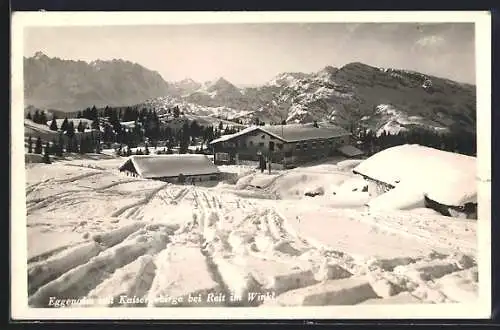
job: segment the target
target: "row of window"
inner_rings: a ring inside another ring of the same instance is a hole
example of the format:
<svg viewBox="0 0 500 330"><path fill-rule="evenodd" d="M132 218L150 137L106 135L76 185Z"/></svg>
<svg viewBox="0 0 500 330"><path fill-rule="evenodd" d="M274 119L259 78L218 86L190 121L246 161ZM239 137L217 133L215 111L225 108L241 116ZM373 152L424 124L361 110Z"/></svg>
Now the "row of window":
<svg viewBox="0 0 500 330"><path fill-rule="evenodd" d="M328 140L316 141L311 142L311 149L322 148L333 145L335 141L333 138ZM237 140L236 142L224 142L223 145L225 147L241 147L245 148L246 144L243 140L240 144ZM308 142L302 142L300 143L296 143L295 148L297 150L308 150ZM283 143L276 143L275 145L279 150L283 150ZM259 142L258 145L260 147L264 147L266 142ZM255 145L253 141L249 141L248 146L252 147ZM341 140L340 142L342 143L345 141Z"/></svg>
<svg viewBox="0 0 500 330"><path fill-rule="evenodd" d="M283 148L283 144L281 143L276 143L275 145L278 149L282 150ZM265 143L263 142L259 142L258 145L260 147L264 147L265 145ZM254 146L254 142L253 141L249 141L249 146L252 147ZM246 144L244 142L240 145L243 147L246 147ZM239 144L236 144L236 148L238 145Z"/></svg>
<svg viewBox="0 0 500 330"><path fill-rule="evenodd" d="M311 142L311 149L322 148L326 147L327 146L332 146L334 143L334 139L328 139L330 140L315 141ZM304 143L297 143L295 147L296 150L307 150L308 148L308 143L306 142L302 142Z"/></svg>

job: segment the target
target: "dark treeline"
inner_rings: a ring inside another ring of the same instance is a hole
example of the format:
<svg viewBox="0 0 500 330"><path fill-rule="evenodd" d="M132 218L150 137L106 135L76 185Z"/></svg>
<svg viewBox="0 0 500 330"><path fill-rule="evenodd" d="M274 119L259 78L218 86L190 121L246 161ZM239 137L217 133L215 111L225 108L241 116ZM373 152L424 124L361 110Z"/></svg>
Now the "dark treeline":
<svg viewBox="0 0 500 330"><path fill-rule="evenodd" d="M105 107L98 110L95 106L78 112L76 117L90 120L92 124L90 128L101 132L97 138L82 137L80 143L74 139L75 131L83 133L87 127L82 120L75 129L72 121L66 118L58 128L55 116L49 123L44 112L36 110L34 114L28 113L27 118L32 120L36 123L48 125L50 129L68 137L66 145L62 141L52 141L51 153L60 154L64 148L68 152L89 152L98 151L100 142L120 144L119 153L124 155L131 154L127 149L134 148L147 142L149 146L157 148L159 142L163 143L158 153L171 153L174 147L178 147L180 153L188 153L188 147L200 144L206 144L224 134L232 134L238 132L240 128L225 126L221 120L216 127L199 125L196 120L190 121L186 119L176 126L171 125L160 120L156 110L146 108L132 107ZM476 135L457 126L450 127L449 131L443 132L415 127L394 135L384 133L378 136L372 131L352 126L350 130L354 138L359 142L358 147L369 155L390 147L403 144L417 144L443 150L472 156L476 156ZM167 110L165 114L170 119L180 118L184 113L176 106ZM37 144L35 152L40 153L42 147ZM235 119L234 123L241 123L241 119ZM265 124L259 120L258 125Z"/></svg>
<svg viewBox="0 0 500 330"><path fill-rule="evenodd" d="M66 153L78 153L82 154L91 153L100 153L100 139L99 135L82 135L79 140L76 138L74 130L72 128L72 121L69 129L64 132L60 132L58 138L53 138L51 142L47 141L43 147L41 139L39 136L34 143L31 136L28 137L28 153L43 154L44 163L50 163L50 155L61 157ZM64 135L67 138L63 138Z"/></svg>
<svg viewBox="0 0 500 330"><path fill-rule="evenodd" d="M46 125L47 123L47 117L45 111L41 110L43 111L36 110L33 115L29 112L26 117L28 119L33 121L34 123Z"/></svg>
<svg viewBox="0 0 500 330"><path fill-rule="evenodd" d="M419 128L413 128L407 131L402 131L397 134L392 135L385 132L377 137L373 131L359 130L353 135L360 143L358 146L369 155L373 154L387 148L404 144L417 144L438 149L445 151L453 152L471 156L476 156L476 134L457 128L452 129L448 132L442 132Z"/></svg>
<svg viewBox="0 0 500 330"><path fill-rule="evenodd" d="M134 148L146 142L155 149L160 141L165 148L165 153L171 153L174 147L179 147L179 153L188 153L188 148L199 143L205 144L222 135L236 133L237 131L234 127L224 126L222 120L216 127L199 125L196 120L190 121L186 119L175 125L168 124L160 119L156 110L136 107L107 107L100 109L93 107L76 112L76 118L91 120L90 129L101 131L99 142L120 144L119 153L125 155L130 154L129 148ZM89 128L85 121L80 121L75 129L72 119L64 118L60 128L58 127L55 115L49 123L46 118L42 123L41 114L37 109L35 115L28 113L26 118L32 120L36 117L38 123L48 125L51 130L56 131L69 137L69 142L65 149L68 152L86 152L94 147L95 140L88 141L84 137L79 144L74 141L75 130L82 133ZM184 113L176 106L167 110L165 114L170 119L180 118Z"/></svg>

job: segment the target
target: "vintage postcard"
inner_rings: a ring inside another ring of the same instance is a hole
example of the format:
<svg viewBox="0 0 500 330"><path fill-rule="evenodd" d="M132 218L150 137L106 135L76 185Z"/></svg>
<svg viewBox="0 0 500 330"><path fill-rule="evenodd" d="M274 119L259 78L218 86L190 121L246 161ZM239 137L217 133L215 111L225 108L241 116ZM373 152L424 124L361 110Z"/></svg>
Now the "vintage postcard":
<svg viewBox="0 0 500 330"><path fill-rule="evenodd" d="M193 12L158 13L102 12L15 12L12 19L12 233L12 319L163 319L488 318L491 310L490 239L490 107L491 83L490 16L488 12Z"/></svg>

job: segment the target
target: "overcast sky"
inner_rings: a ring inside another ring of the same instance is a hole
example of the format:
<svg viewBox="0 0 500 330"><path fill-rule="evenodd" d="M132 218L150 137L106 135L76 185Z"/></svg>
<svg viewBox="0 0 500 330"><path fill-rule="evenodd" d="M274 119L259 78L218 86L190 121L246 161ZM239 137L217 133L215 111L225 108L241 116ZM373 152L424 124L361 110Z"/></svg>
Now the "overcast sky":
<svg viewBox="0 0 500 330"><path fill-rule="evenodd" d="M97 59L106 60L118 58L138 63L161 74L166 81L173 81L189 78L202 82L223 77L236 84L243 85L263 84L280 72L315 72L328 65L339 67L348 63L357 61L377 66L409 69L469 83L475 84L474 26L470 23L436 24L392 23L324 23L296 24L223 24L201 25L77 27L47 27L25 28L25 56L31 56L38 50L51 57L90 61Z"/></svg>

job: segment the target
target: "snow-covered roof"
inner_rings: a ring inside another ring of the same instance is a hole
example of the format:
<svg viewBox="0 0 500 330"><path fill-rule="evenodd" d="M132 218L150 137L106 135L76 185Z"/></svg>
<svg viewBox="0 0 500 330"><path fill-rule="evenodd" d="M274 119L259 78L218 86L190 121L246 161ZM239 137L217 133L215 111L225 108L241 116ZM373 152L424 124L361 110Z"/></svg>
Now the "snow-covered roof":
<svg viewBox="0 0 500 330"><path fill-rule="evenodd" d="M477 203L476 158L418 145L402 145L386 149L372 156L353 169L354 172L397 187L400 184L410 185L416 189L423 192L428 198L445 205L458 206L468 203Z"/></svg>
<svg viewBox="0 0 500 330"><path fill-rule="evenodd" d="M220 173L219 169L214 164L206 155L196 154L172 154L168 155L134 155L129 157L119 168L121 171L127 164L131 163L134 167L138 175L144 178L175 177L182 173L184 176L197 175L202 175Z"/></svg>
<svg viewBox="0 0 500 330"><path fill-rule="evenodd" d="M214 144L220 142L227 141L235 137L243 135L256 130L260 128L257 126L250 126L252 127L248 127L236 133L232 134L223 135L220 137L211 141L210 144Z"/></svg>
<svg viewBox="0 0 500 330"><path fill-rule="evenodd" d="M268 134L285 142L291 142L308 140L319 139L324 139L336 137L347 136L351 134L342 128L331 124L319 127L315 127L311 125L293 124L289 124L287 125L254 126L251 126L241 131L234 134L226 135L212 141L211 144L230 140L236 137L258 130Z"/></svg>
<svg viewBox="0 0 500 330"><path fill-rule="evenodd" d="M352 157L358 156L363 154L363 151L362 151L355 147L350 145L346 145L339 147L338 150L341 153L347 156Z"/></svg>

